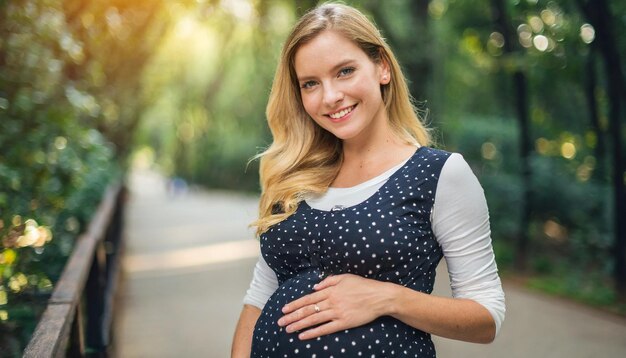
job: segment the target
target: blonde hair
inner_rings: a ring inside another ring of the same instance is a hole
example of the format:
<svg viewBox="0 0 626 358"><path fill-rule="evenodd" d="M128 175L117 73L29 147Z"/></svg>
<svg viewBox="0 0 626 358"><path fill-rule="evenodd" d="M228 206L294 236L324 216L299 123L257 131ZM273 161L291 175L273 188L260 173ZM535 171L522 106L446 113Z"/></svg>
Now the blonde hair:
<svg viewBox="0 0 626 358"><path fill-rule="evenodd" d="M375 25L356 9L346 5L334 3L326 3L304 14L293 28L282 49L266 111L267 121L273 137L273 142L265 151L254 158L260 158L260 179L262 192L259 205L259 218L250 225L257 227L257 235L260 235L273 225L282 221L295 212L299 204L307 195L324 193L337 175L343 160L342 141L315 123L304 110L294 65L295 54L300 47L325 30L337 31L358 45L374 63L386 62L389 66L392 81L380 88L392 131L409 144L430 145L429 133L418 117L399 64Z"/></svg>

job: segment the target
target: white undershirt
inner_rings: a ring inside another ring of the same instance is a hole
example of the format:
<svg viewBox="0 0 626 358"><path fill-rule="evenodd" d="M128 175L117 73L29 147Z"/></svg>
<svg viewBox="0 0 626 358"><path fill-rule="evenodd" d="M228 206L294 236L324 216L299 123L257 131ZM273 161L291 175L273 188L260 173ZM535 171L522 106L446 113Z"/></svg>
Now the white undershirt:
<svg viewBox="0 0 626 358"><path fill-rule="evenodd" d="M453 298L471 299L483 305L490 313L494 319L497 335L505 315L505 299L498 273L491 243L488 209L483 190L469 166L460 154L453 153L444 164L439 179L434 203L431 213L431 224L434 235L441 246L447 264ZM322 196L307 198L306 202L313 208L320 210L330 210L337 205L348 207L358 204L370 197L388 180L390 176L404 165L405 161L374 178L350 188L330 188ZM251 283L243 302L261 308L278 287L278 282L275 273L259 254Z"/></svg>

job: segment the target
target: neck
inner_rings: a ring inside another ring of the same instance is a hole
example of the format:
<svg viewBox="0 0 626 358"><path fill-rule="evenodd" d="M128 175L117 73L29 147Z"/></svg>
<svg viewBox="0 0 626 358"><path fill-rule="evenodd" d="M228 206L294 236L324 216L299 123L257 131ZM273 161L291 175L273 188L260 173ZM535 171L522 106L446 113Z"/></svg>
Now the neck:
<svg viewBox="0 0 626 358"><path fill-rule="evenodd" d="M371 140L358 142L352 141L344 141L343 154L343 160L337 176L331 185L335 187L350 187L361 183L378 175L405 160L416 150L416 146L405 142L390 131L387 135L378 135L375 140Z"/></svg>
<svg viewBox="0 0 626 358"><path fill-rule="evenodd" d="M367 160L381 155L385 155L385 153L392 152L405 145L398 137L389 132L386 135L371 139L373 140L354 142L356 141L344 141L343 146L343 153L344 161L352 162L353 161L367 161Z"/></svg>
<svg viewBox="0 0 626 358"><path fill-rule="evenodd" d="M362 161L387 152L396 150L405 144L391 129L387 118L376 120L374 125L368 128L357 136L343 141L343 151L344 161Z"/></svg>

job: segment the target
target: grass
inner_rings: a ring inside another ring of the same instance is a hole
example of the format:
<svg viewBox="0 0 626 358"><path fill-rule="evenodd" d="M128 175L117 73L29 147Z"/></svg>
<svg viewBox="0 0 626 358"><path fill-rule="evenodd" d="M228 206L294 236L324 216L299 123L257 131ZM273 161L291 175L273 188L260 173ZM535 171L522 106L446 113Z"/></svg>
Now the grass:
<svg viewBox="0 0 626 358"><path fill-rule="evenodd" d="M617 293L610 282L586 277L575 277L575 275L543 275L541 276L532 276L526 279L526 286L532 289L551 295L569 299L626 317L626 301L619 298Z"/></svg>

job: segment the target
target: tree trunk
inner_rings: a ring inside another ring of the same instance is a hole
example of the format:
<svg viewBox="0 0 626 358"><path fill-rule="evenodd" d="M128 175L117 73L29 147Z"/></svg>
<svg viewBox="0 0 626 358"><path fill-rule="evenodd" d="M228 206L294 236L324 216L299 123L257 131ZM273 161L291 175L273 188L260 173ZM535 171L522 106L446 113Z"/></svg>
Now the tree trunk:
<svg viewBox="0 0 626 358"><path fill-rule="evenodd" d="M531 142L530 127L528 111L527 81L526 76L522 68L517 67L512 75L514 100L514 107L519 127L520 134L519 141L521 161L522 189L520 225L515 262L516 267L521 270L526 270L529 248L529 241L528 228L530 223L532 198L531 185L532 172L530 164ZM516 33L506 12L506 5L504 0L492 0L492 9L496 26L505 38L504 53L507 57L519 56L519 52L514 46L517 42L517 38Z"/></svg>
<svg viewBox="0 0 626 358"><path fill-rule="evenodd" d="M615 233L613 247L613 258L615 262L615 270L614 275L617 289L622 297L626 297L626 217L625 172L626 166L622 149L622 121L624 116L621 99L626 87L619 51L617 47L617 41L612 26L613 18L606 0L587 1L579 0L578 3L583 12L595 30L596 36L593 44L599 50L603 60L606 74L609 103L609 122L610 136L612 140L612 178L614 190L614 227Z"/></svg>
<svg viewBox="0 0 626 358"><path fill-rule="evenodd" d="M606 159L606 144L605 131L600 124L598 106L595 92L598 85L596 74L596 52L594 48L592 48L586 60L586 74L584 87L587 104L589 108L590 122L592 128L596 136L596 145L594 149L594 154L596 158L596 166L593 173L593 177L595 181L603 183L605 181Z"/></svg>
<svg viewBox="0 0 626 358"><path fill-rule="evenodd" d="M404 74L407 78L410 94L418 101L417 105L420 110L426 110L426 100L430 99L432 95L431 91L433 66L432 39L428 12L429 0L414 0L408 2L407 9L402 9L411 15L411 25L405 33L394 33L390 22L394 19L389 19L383 8L385 4L378 1L370 1L365 3L366 8L371 12L376 22L388 43L394 50L395 54L405 70Z"/></svg>
<svg viewBox="0 0 626 358"><path fill-rule="evenodd" d="M409 88L412 95L418 102L418 107L422 106L426 107L426 103L422 103L419 101L425 101L432 97L432 92L428 90L432 87L431 86L433 66L432 65L432 38L430 29L428 9L430 0L416 0L410 2L410 11L414 20L413 25L414 33L409 38L408 48L414 49L410 59L405 64L410 79Z"/></svg>

